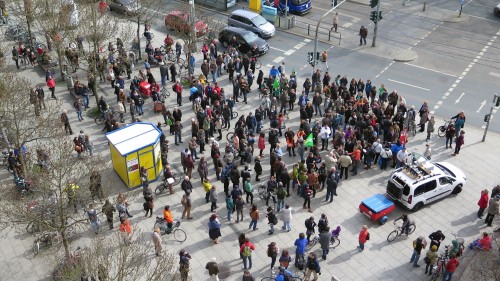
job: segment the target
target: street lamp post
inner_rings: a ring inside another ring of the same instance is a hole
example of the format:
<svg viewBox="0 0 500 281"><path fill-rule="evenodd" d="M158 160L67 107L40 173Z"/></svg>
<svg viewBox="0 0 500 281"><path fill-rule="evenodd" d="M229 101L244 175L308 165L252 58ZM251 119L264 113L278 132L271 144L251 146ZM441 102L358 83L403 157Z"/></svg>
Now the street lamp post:
<svg viewBox="0 0 500 281"><path fill-rule="evenodd" d="M492 102L489 114L485 116L486 126L485 125L485 130L483 135L482 142L484 142L486 137L486 136L489 126L491 120L494 107L496 107L500 106L500 95L496 94L495 94Z"/></svg>
<svg viewBox="0 0 500 281"><path fill-rule="evenodd" d="M330 13L333 11L343 3L347 0L342 0L338 5L333 7L328 11L322 15L320 19L319 19L316 27L315 36L314 50L313 57L313 72L314 74L314 69L317 63L317 59L318 59L316 55L317 54L318 38L318 32L321 21Z"/></svg>

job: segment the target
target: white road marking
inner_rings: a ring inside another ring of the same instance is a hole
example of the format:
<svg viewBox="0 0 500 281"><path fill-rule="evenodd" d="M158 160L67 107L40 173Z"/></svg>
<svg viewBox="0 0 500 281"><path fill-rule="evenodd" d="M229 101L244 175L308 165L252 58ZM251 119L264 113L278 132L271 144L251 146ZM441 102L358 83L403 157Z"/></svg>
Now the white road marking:
<svg viewBox="0 0 500 281"><path fill-rule="evenodd" d="M269 48L275 50L285 53L286 51L281 49L270 46Z"/></svg>
<svg viewBox="0 0 500 281"><path fill-rule="evenodd" d="M467 93L463 92L459 97L456 101L455 99L455 104L458 104L461 100L461 98Z"/></svg>
<svg viewBox="0 0 500 281"><path fill-rule="evenodd" d="M490 72L489 71L489 75L499 78L500 78L500 73Z"/></svg>
<svg viewBox="0 0 500 281"><path fill-rule="evenodd" d="M436 70L420 66L409 63L404 63L407 65L418 68L434 72L444 75L445 75L453 77L458 77L455 75L446 73Z"/></svg>
<svg viewBox="0 0 500 281"><path fill-rule="evenodd" d="M341 26L341 27L346 29L353 25L353 23L349 22L344 24Z"/></svg>
<svg viewBox="0 0 500 281"><path fill-rule="evenodd" d="M295 52L297 50L293 49L291 49L287 51L284 53L284 55L289 56Z"/></svg>
<svg viewBox="0 0 500 281"><path fill-rule="evenodd" d="M486 100L482 100L484 101L480 104L480 106L476 112L479 113L481 110L486 104Z"/></svg>
<svg viewBox="0 0 500 281"><path fill-rule="evenodd" d="M304 39L304 42L308 43L311 42L311 39Z"/></svg>
<svg viewBox="0 0 500 281"><path fill-rule="evenodd" d="M285 60L285 57L280 56L276 57L273 61L273 62L278 63L282 61L284 58Z"/></svg>
<svg viewBox="0 0 500 281"><path fill-rule="evenodd" d="M293 48L298 50L299 49L305 46L307 44L305 42L301 42L301 43L296 44Z"/></svg>
<svg viewBox="0 0 500 281"><path fill-rule="evenodd" d="M269 64L266 64L266 67L271 68L272 68L273 65Z"/></svg>
<svg viewBox="0 0 500 281"><path fill-rule="evenodd" d="M395 80L389 79L387 80L395 83L397 83L402 84L408 86L420 89L427 91L430 91L430 89L425 88L414 85L407 83Z"/></svg>

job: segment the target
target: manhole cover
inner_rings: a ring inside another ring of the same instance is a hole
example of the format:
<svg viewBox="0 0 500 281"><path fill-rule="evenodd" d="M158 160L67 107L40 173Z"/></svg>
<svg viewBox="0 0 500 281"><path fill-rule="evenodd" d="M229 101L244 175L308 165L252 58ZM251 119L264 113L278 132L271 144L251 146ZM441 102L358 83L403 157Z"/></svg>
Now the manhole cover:
<svg viewBox="0 0 500 281"><path fill-rule="evenodd" d="M229 267L227 266L223 266L219 265L219 276L218 274L219 279L224 280L225 280L231 276L231 271Z"/></svg>

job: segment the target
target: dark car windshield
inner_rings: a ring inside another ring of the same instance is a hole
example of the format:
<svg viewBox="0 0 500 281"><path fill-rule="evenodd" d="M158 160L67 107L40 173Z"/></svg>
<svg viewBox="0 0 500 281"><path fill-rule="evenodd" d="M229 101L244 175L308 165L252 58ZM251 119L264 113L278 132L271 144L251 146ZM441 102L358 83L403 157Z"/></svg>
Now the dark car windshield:
<svg viewBox="0 0 500 281"><path fill-rule="evenodd" d="M256 34L249 32L247 32L243 34L242 35L247 43L250 43L255 41L256 39L257 41L258 36Z"/></svg>
<svg viewBox="0 0 500 281"><path fill-rule="evenodd" d="M258 27L263 25L267 23L267 20L261 16L259 15L255 17L252 20L252 21L255 25L256 26Z"/></svg>
<svg viewBox="0 0 500 281"><path fill-rule="evenodd" d="M312 0L291 0L291 3L295 5L300 5L305 4L311 1Z"/></svg>

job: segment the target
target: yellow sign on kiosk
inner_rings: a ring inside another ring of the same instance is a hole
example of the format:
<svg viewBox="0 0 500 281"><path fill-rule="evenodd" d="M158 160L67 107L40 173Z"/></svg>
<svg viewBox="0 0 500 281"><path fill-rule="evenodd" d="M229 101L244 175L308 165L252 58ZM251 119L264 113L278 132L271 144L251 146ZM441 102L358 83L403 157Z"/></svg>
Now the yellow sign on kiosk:
<svg viewBox="0 0 500 281"><path fill-rule="evenodd" d="M139 122L128 125L105 135L109 143L113 167L115 171L125 184L130 188L134 188L141 185L140 174L140 168L143 167L147 169L148 173L148 180L151 182L157 180L161 173L163 168L161 161L161 153L160 140L161 132L157 127L150 123L143 122Z"/></svg>
<svg viewBox="0 0 500 281"><path fill-rule="evenodd" d="M260 13L261 9L262 0L249 0L249 9L255 12Z"/></svg>

